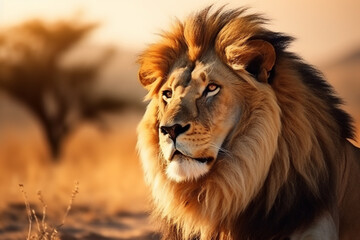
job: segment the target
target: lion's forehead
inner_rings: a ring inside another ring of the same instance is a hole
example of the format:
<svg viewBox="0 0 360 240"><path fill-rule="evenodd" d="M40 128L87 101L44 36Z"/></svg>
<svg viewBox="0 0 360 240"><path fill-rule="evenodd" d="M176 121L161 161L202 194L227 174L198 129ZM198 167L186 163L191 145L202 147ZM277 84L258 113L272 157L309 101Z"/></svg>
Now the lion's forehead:
<svg viewBox="0 0 360 240"><path fill-rule="evenodd" d="M179 67L174 69L170 75L168 84L170 88L174 89L175 93L176 94L182 97L200 97L208 82L209 77L210 73L209 68L209 64L205 64L200 62L198 62L193 65L189 65L185 67Z"/></svg>

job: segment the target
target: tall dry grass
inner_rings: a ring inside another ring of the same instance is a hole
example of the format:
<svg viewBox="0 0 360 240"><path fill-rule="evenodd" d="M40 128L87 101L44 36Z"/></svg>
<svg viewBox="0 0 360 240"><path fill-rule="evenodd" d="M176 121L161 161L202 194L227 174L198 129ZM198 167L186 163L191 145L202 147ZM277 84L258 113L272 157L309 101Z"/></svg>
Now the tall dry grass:
<svg viewBox="0 0 360 240"><path fill-rule="evenodd" d="M86 205L95 209L99 207L103 213L123 210L136 211L143 211L147 209L147 190L144 183L141 168L135 148L136 144L135 128L141 116L141 112L135 111L130 111L120 115L104 115L103 118L106 123L103 127L90 122L81 125L64 140L64 147L58 162L52 161L42 129L30 112L0 94L0 196L0 208L4 209L9 202L22 202L22 197L18 190L18 183L24 183L27 187L27 192L35 192L40 189L45 193L48 202L56 202L58 207L49 207L51 212L57 215L60 208L67 205L67 197L72 187L72 183L77 179L81 184L81 193L77 198L77 205ZM29 202L37 202L37 197L30 195ZM15 121L19 116L21 123Z"/></svg>

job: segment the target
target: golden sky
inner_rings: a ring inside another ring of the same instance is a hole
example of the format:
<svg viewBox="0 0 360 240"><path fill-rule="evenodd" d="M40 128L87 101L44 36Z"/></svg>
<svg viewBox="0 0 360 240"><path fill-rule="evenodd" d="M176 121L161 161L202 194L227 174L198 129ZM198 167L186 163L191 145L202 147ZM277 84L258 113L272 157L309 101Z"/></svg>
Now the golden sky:
<svg viewBox="0 0 360 240"><path fill-rule="evenodd" d="M325 60L323 56L334 56L360 46L360 1L356 0L254 0L223 0L219 1L199 0L185 0L179 1L171 0L75 0L0 0L0 27L20 22L26 19L37 17L52 20L81 14L83 20L93 20L102 22L102 27L98 29L92 37L95 42L117 44L123 47L133 49L140 49L156 39L156 34L162 29L166 29L170 24L172 17L182 19L192 12L200 9L212 3L217 7L229 3L227 8L243 6L251 7L251 11L263 13L272 20L269 29L284 32L296 37L297 41L293 45L292 49L309 61L315 63Z"/></svg>

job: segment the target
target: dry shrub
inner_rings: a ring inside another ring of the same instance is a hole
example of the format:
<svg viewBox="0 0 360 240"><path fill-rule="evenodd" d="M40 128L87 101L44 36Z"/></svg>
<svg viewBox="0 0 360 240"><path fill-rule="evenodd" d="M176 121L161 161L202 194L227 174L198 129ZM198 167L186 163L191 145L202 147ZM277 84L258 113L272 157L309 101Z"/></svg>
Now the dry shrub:
<svg viewBox="0 0 360 240"><path fill-rule="evenodd" d="M19 184L20 189L23 195L26 208L27 215L29 223L28 233L27 236L27 240L59 240L60 238L58 233L60 228L64 225L67 217L71 209L76 196L79 191L79 184L80 183L76 182L73 190L71 196L70 201L64 215L61 223L57 226L53 227L48 225L46 221L46 217L47 205L44 200L41 191L38 191L38 198L42 206L42 217L40 221L34 209L32 209L28 199L28 197L23 184ZM36 224L36 229L34 234L34 232L34 219Z"/></svg>

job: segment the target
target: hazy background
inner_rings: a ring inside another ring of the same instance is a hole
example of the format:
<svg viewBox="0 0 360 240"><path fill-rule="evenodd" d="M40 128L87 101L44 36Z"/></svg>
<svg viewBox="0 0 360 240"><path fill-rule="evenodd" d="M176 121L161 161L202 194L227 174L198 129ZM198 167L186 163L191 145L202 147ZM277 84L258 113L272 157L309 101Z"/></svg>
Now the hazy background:
<svg viewBox="0 0 360 240"><path fill-rule="evenodd" d="M285 32L297 38L290 48L310 63L319 68L345 101L345 108L356 120L358 137L360 125L360 2L354 0L334 1L322 0L289 1L285 0L261 1L180 1L112 0L99 1L93 0L52 1L46 0L0 0L0 235L9 239L24 239L23 231L27 224L27 218L18 184L23 183L33 206L39 205L36 192L41 189L48 206L48 213L51 221L58 221L57 215L64 212L75 181L79 181L80 192L75 199L75 205L64 230L63 239L147 239L152 230L147 221L148 195L135 149L136 141L135 129L145 108L142 98L145 94L137 80L136 56L150 43L158 38L157 33L170 26L171 20L175 18L183 19L190 13L213 3L218 7L228 3L227 8L246 6L250 7L249 12L263 13L272 20L268 27L272 30Z"/></svg>

